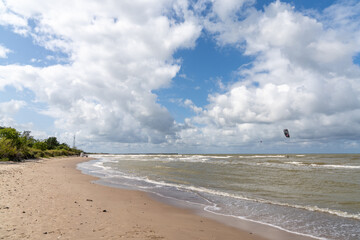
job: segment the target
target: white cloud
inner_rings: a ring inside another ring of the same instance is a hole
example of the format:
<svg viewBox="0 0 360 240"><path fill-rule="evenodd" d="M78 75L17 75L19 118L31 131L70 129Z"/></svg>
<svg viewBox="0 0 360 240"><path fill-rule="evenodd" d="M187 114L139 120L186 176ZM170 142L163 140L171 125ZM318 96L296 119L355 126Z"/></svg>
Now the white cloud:
<svg viewBox="0 0 360 240"><path fill-rule="evenodd" d="M15 114L19 111L19 110L27 105L26 102L17 100L9 100L11 101L4 102L0 102L0 126L20 126L20 125L16 123L16 121L11 117Z"/></svg>
<svg viewBox="0 0 360 240"><path fill-rule="evenodd" d="M252 0L214 0L213 3L213 9L214 15L218 17L221 21L230 21L237 17L236 16L236 15L244 4L254 3L256 1Z"/></svg>
<svg viewBox="0 0 360 240"><path fill-rule="evenodd" d="M355 139L359 137L357 133L360 129L360 67L353 63L353 59L360 51L360 32L359 21L349 27L343 26L354 19L354 11L347 15L337 7L332 7L324 12L328 14L325 20L321 21L298 12L290 5L277 1L267 6L262 12L251 8L242 10L247 17L243 20L225 18L216 10L217 6L213 4L213 13L217 13L223 21L215 20L212 15L205 19L204 23L208 30L213 33L219 45L233 45L246 54L256 57L251 65L245 65L238 70L239 81L233 84L226 93L209 95L209 105L197 116L188 122L194 129L196 124L201 124L196 133L198 141L217 146L223 145L231 148L232 144L242 145L248 143L254 144L262 139L275 143L282 143L282 128L288 128L295 134L291 135L304 143L310 139L317 141L336 139ZM184 140L193 129L186 129L180 134ZM341 18L342 23L335 26L335 20ZM359 8L360 4L356 4L355 9ZM190 104L192 108L197 107Z"/></svg>
<svg viewBox="0 0 360 240"><path fill-rule="evenodd" d="M7 54L11 52L11 50L1 45L0 46L0 58L7 58Z"/></svg>
<svg viewBox="0 0 360 240"><path fill-rule="evenodd" d="M175 123L168 111L157 103L157 97L152 90L168 86L180 67L172 55L178 48L192 48L202 29L187 8L187 1L122 1L112 2L82 1L51 2L39 0L31 3L27 1L8 1L6 12L11 12L23 19L33 22L35 26L29 33L39 44L51 50L60 50L70 55L68 64L45 67L20 66L16 65L0 66L0 89L7 85L12 85L19 89L28 88L36 94L36 101L48 103L49 108L41 113L57 118L55 126L68 132L79 132L79 138L95 139L105 141L132 142L146 142L161 143L174 136Z"/></svg>
<svg viewBox="0 0 360 240"><path fill-rule="evenodd" d="M28 30L27 22L26 18L23 17L7 8L7 7L3 1L1 1L0 4L0 25L8 26L12 26L15 32L21 34L26 35Z"/></svg>
<svg viewBox="0 0 360 240"><path fill-rule="evenodd" d="M189 107L191 109L196 113L201 113L203 109L201 107L197 107L190 99L186 99L184 102L185 106Z"/></svg>
<svg viewBox="0 0 360 240"><path fill-rule="evenodd" d="M22 101L14 100L10 100L12 101L4 102L0 102L0 115L12 115L19 111L22 107L26 106L26 102Z"/></svg>

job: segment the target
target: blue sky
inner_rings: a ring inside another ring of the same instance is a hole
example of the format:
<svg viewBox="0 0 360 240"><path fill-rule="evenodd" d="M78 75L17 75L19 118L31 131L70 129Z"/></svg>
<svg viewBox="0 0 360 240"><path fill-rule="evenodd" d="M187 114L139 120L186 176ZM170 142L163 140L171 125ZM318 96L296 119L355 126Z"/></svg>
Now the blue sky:
<svg viewBox="0 0 360 240"><path fill-rule="evenodd" d="M235 82L236 78L233 73L238 67L251 61L251 57L243 56L240 50L234 50L233 48L217 46L215 41L203 35L197 40L195 49L188 49L180 50L173 55L177 59L181 59L181 68L177 75L173 80L170 88L166 88L156 91L159 97L159 102L169 109L177 122L184 122L184 118L194 115L190 110L178 104L179 101L190 98L195 105L204 107L208 104L207 97L209 93L222 91L219 83L225 84Z"/></svg>
<svg viewBox="0 0 360 240"><path fill-rule="evenodd" d="M87 1L48 4L46 0L37 0L31 3L19 1L0 1L0 125L14 127L20 130L30 130L35 137L42 139L52 135L71 145L75 134L78 147L86 151L101 152L255 153L305 152L358 152L360 135L360 3L351 0L325 1L295 0L291 1L251 0L188 0L136 1L127 1L101 4L95 1L91 4ZM286 139L282 133L283 128L290 129L291 139Z"/></svg>

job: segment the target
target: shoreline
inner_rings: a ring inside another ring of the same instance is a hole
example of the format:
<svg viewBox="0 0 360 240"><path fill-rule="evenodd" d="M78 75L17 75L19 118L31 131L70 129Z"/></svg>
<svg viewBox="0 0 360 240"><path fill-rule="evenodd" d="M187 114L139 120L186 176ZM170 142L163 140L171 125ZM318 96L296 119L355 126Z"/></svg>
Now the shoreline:
<svg viewBox="0 0 360 240"><path fill-rule="evenodd" d="M0 239L233 239L254 240L277 239L312 239L300 235L296 235L277 229L244 220L234 221L228 219L214 218L210 215L175 206L154 197L145 192L115 188L94 183L98 178L81 173L76 167L78 163L91 160L90 158L71 157L29 161L21 163L0 165L0 217L7 220L0 223Z"/></svg>

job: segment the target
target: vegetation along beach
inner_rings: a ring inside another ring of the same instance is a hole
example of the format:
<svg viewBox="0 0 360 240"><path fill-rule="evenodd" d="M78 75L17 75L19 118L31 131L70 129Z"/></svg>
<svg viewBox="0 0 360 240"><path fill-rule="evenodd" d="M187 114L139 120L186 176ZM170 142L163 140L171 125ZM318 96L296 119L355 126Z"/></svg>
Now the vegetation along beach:
<svg viewBox="0 0 360 240"><path fill-rule="evenodd" d="M82 151L75 148L71 148L65 143L59 143L56 137L49 137L43 140L38 140L31 136L30 131L26 131L20 132L13 128L9 127L0 127L0 161L20 161L26 159L30 159L46 157L62 156L79 155Z"/></svg>

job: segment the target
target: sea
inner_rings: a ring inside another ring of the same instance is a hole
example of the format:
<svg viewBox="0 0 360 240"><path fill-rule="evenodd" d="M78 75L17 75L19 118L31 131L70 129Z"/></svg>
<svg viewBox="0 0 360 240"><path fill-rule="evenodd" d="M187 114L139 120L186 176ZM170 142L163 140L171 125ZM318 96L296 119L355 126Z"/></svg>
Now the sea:
<svg viewBox="0 0 360 240"><path fill-rule="evenodd" d="M241 154L200 154L196 155L176 154L95 154L90 156L93 160L79 164L78 168L84 173L99 177L98 183L110 186L145 191L161 197L175 200L181 202L185 205L195 205L211 214L225 216L263 224L293 233L320 239L360 240L360 154L272 154L268 155L262 154L255 155Z"/></svg>

